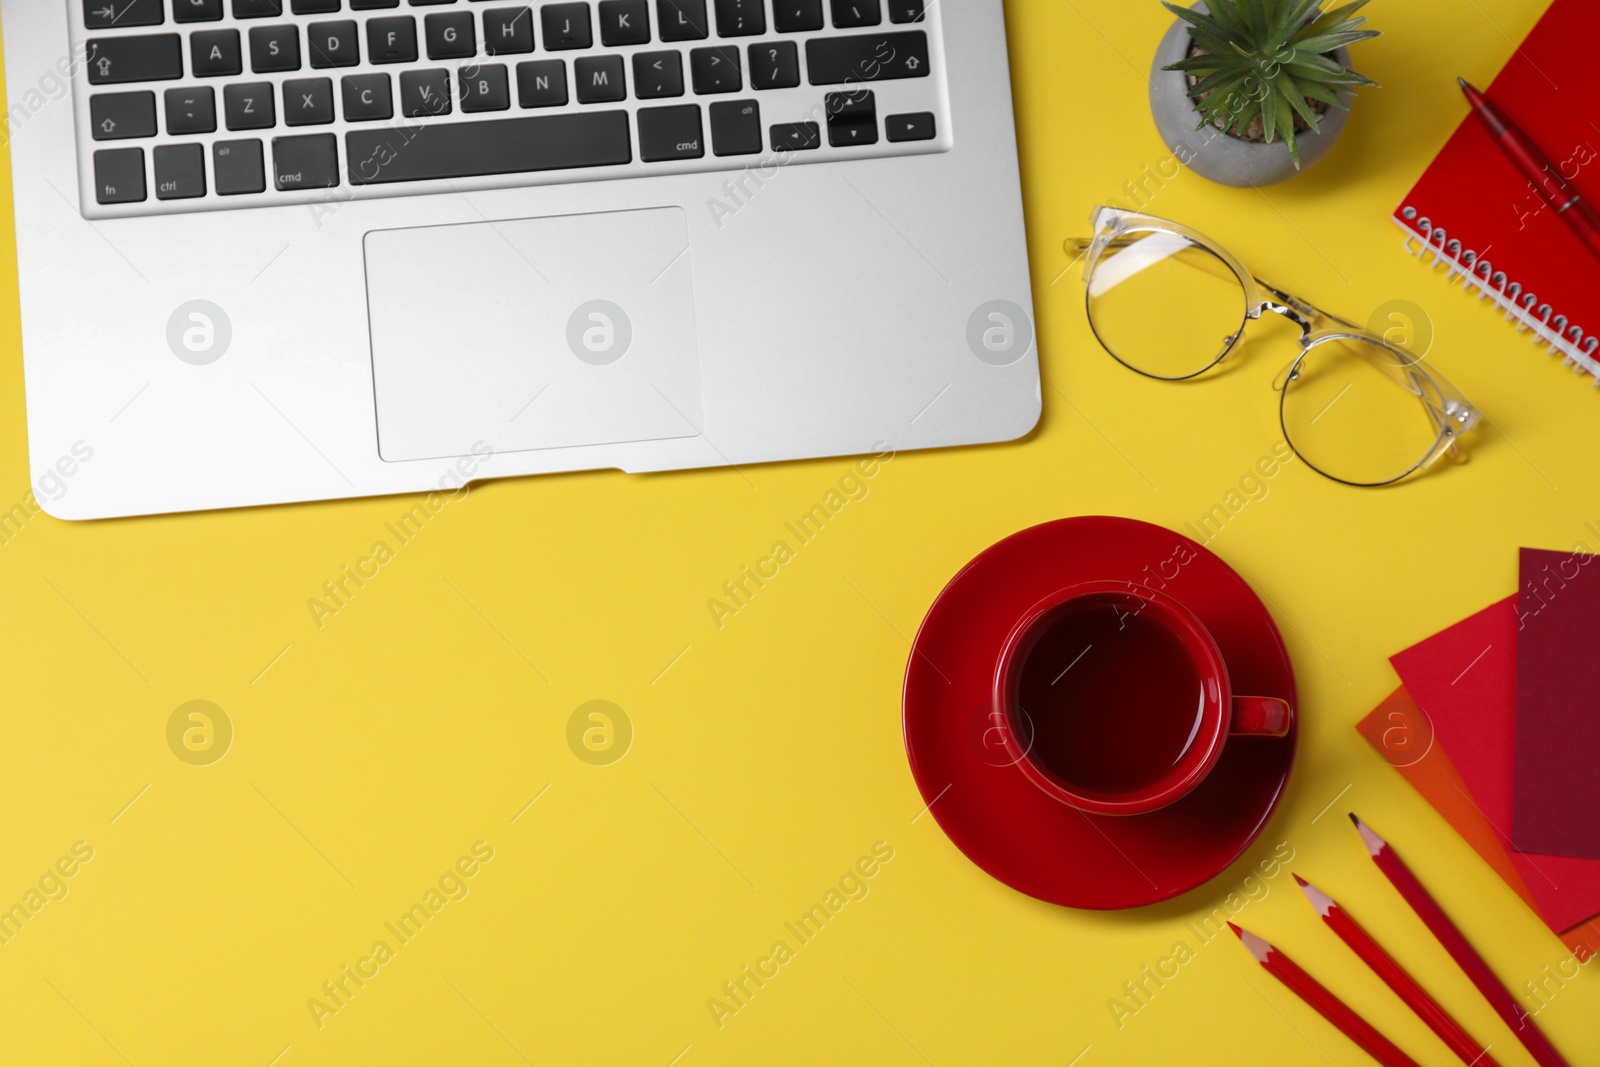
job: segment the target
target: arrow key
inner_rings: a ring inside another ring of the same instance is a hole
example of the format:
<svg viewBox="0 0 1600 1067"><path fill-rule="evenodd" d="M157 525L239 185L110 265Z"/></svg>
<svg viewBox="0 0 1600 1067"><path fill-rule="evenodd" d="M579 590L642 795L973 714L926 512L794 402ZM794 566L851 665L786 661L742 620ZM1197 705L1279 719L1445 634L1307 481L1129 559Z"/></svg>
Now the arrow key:
<svg viewBox="0 0 1600 1067"><path fill-rule="evenodd" d="M857 90L847 93L828 93L824 96L830 147L843 147L875 144L878 140L877 114L874 92L866 90Z"/></svg>
<svg viewBox="0 0 1600 1067"><path fill-rule="evenodd" d="M140 26L160 25L164 21L163 0L83 0L84 24L87 29L110 29Z"/></svg>
<svg viewBox="0 0 1600 1067"><path fill-rule="evenodd" d="M888 142L900 142L930 140L936 138L936 121L933 113L918 113L891 115L884 121Z"/></svg>
<svg viewBox="0 0 1600 1067"><path fill-rule="evenodd" d="M156 135L156 110L154 92L131 92L130 93L98 94L91 96L90 103L92 136L97 141L152 137Z"/></svg>

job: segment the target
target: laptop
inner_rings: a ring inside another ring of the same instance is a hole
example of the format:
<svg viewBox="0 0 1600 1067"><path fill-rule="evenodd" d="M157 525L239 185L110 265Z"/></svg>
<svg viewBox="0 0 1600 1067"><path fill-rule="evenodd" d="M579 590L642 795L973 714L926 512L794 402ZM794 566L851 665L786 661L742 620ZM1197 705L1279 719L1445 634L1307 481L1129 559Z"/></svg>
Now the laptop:
<svg viewBox="0 0 1600 1067"><path fill-rule="evenodd" d="M60 518L83 519L400 493L461 491L481 479L599 469L646 472L995 442L1027 434L1041 404L1001 0L557 0L2 0L29 450L37 505Z"/></svg>

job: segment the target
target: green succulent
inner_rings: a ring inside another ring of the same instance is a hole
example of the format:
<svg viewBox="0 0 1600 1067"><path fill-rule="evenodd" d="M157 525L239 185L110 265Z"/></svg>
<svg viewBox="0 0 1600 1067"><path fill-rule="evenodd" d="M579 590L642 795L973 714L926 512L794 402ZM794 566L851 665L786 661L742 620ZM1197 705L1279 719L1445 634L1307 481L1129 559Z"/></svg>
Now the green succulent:
<svg viewBox="0 0 1600 1067"><path fill-rule="evenodd" d="M1190 37L1203 52L1163 68L1199 78L1188 91L1202 117L1197 129L1216 122L1226 131L1241 133L1259 114L1267 143L1282 137L1298 170L1300 164L1295 128L1296 115L1314 132L1320 127L1311 101L1345 109L1340 93L1358 85L1373 86L1377 83L1341 65L1330 55L1341 47L1380 35L1377 31L1360 29L1368 20L1355 14L1370 0L1356 0L1319 14L1319 0L1207 0L1208 15L1162 0L1164 6L1189 25Z"/></svg>

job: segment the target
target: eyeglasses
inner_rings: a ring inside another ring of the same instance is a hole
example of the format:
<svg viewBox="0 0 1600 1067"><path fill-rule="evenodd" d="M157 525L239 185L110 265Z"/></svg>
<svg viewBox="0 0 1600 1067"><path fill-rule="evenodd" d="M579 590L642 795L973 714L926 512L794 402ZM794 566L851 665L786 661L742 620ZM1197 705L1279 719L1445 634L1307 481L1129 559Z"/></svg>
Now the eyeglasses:
<svg viewBox="0 0 1600 1067"><path fill-rule="evenodd" d="M1248 324L1270 310L1300 326L1299 355L1272 383L1280 395L1280 421L1287 443L1313 470L1335 481L1360 487L1390 485L1429 468L1444 456L1461 463L1467 458L1460 438L1475 427L1482 416L1460 392L1408 350L1262 281L1207 237L1180 224L1153 216L1101 206L1092 214L1093 237L1068 240L1068 252L1083 254L1088 319L1100 344L1124 366L1150 377L1171 382L1192 379L1218 366L1239 345Z"/></svg>

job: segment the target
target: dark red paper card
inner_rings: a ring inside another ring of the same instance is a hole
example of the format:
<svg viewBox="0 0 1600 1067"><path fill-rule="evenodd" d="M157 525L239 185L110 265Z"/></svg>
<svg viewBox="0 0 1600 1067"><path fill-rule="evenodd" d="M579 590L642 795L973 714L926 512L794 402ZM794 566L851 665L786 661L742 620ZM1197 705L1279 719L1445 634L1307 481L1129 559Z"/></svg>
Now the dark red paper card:
<svg viewBox="0 0 1600 1067"><path fill-rule="evenodd" d="M1600 861L1515 850L1512 844L1514 747L1516 730L1515 689L1517 630L1517 598L1509 597L1391 658L1409 693L1432 720L1435 741L1458 770L1473 803L1499 835L1544 918L1555 931L1567 930L1600 912Z"/></svg>
<svg viewBox="0 0 1600 1067"><path fill-rule="evenodd" d="M1513 841L1520 850L1600 861L1600 663L1594 644L1600 632L1600 557L1578 553L1522 549L1518 601Z"/></svg>

